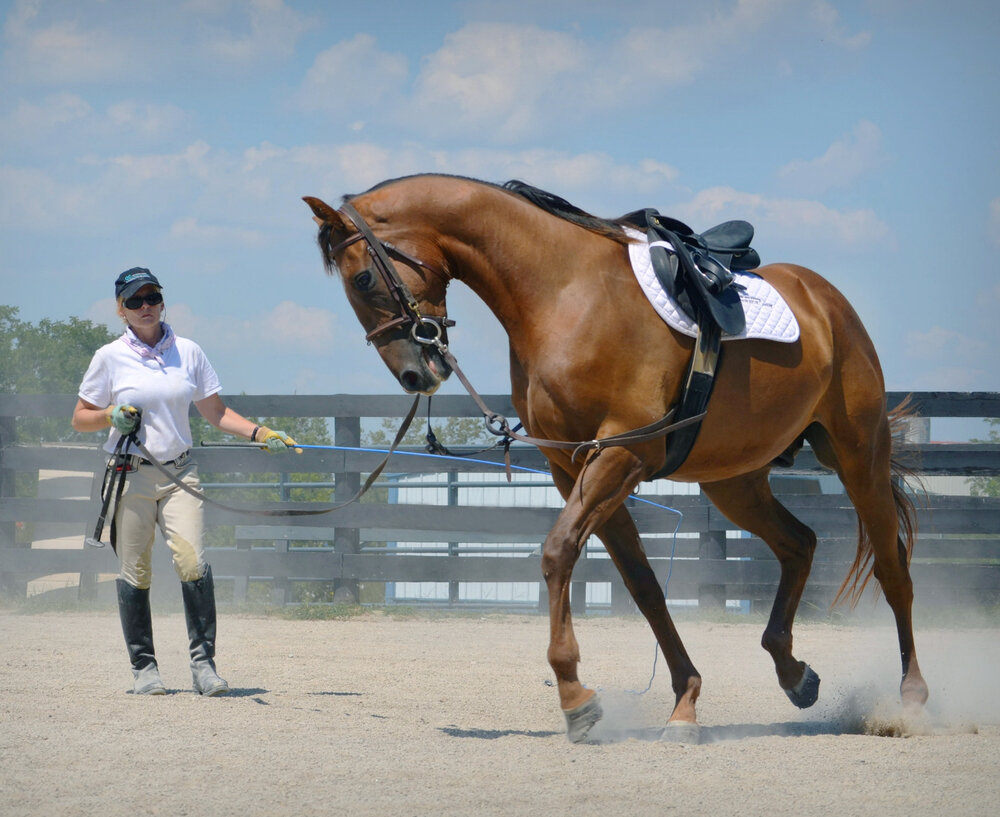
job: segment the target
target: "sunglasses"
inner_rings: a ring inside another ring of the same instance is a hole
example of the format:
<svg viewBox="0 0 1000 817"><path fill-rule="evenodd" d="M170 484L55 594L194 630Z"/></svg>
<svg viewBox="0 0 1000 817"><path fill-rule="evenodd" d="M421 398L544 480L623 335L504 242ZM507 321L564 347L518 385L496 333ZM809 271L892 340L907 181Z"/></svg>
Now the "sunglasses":
<svg viewBox="0 0 1000 817"><path fill-rule="evenodd" d="M153 292L145 295L136 295L124 300L123 305L130 310L135 310L140 308L144 303L153 306L162 303L163 299L162 293L158 292Z"/></svg>

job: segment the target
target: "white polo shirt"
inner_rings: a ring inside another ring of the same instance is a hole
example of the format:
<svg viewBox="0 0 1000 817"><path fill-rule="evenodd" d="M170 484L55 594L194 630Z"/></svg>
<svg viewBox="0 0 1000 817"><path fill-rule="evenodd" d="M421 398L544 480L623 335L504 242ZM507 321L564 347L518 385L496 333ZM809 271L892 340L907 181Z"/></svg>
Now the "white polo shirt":
<svg viewBox="0 0 1000 817"><path fill-rule="evenodd" d="M174 459L193 445L189 419L190 404L222 391L218 376L200 347L186 338L176 337L174 344L161 354L162 364L153 358L143 357L120 338L98 349L91 362L79 390L79 398L99 407L122 404L132 405L143 409L138 438L155 458L162 462ZM112 453L122 434L112 427L103 449Z"/></svg>

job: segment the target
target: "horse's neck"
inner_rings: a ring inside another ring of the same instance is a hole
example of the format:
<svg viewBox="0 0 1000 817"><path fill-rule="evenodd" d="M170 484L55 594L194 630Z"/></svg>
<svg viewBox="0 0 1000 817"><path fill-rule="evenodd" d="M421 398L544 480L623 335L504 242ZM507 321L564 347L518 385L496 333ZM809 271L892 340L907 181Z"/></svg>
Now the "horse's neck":
<svg viewBox="0 0 1000 817"><path fill-rule="evenodd" d="M512 337L537 315L549 309L573 272L578 252L573 246L571 234L583 231L543 213L517 206L517 201L508 205L513 212L486 216L473 214L464 223L456 226L453 236L453 259L458 277L484 301ZM504 224L502 231L496 224Z"/></svg>

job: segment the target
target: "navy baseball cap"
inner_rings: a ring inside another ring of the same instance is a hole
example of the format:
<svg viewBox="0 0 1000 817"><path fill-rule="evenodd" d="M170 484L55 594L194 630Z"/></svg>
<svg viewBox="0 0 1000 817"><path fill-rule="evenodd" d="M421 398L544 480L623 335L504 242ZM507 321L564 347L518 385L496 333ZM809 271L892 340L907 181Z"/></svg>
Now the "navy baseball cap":
<svg viewBox="0 0 1000 817"><path fill-rule="evenodd" d="M135 267L121 273L115 281L115 298L127 299L135 294L138 290L147 285L151 285L161 288L159 281L147 268Z"/></svg>

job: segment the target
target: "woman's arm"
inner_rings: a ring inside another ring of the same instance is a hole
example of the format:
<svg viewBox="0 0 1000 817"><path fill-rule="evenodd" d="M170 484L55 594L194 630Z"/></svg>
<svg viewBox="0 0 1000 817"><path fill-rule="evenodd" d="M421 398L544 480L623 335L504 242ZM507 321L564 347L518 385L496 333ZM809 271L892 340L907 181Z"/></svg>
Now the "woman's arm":
<svg viewBox="0 0 1000 817"><path fill-rule="evenodd" d="M194 402L196 407L205 420L217 428L226 433L251 439L255 429L261 428L226 406L220 395L216 393L202 400Z"/></svg>
<svg viewBox="0 0 1000 817"><path fill-rule="evenodd" d="M266 444L265 450L271 453L279 453L295 445L295 441L282 432L274 431L263 425L256 425L225 405L220 395L217 393L209 397L194 403L197 409L208 422L225 433L246 437L252 441ZM300 447L296 452L301 453Z"/></svg>
<svg viewBox="0 0 1000 817"><path fill-rule="evenodd" d="M72 416L71 424L74 430L81 432L101 431L111 426L111 414L113 406L102 408L79 398Z"/></svg>

